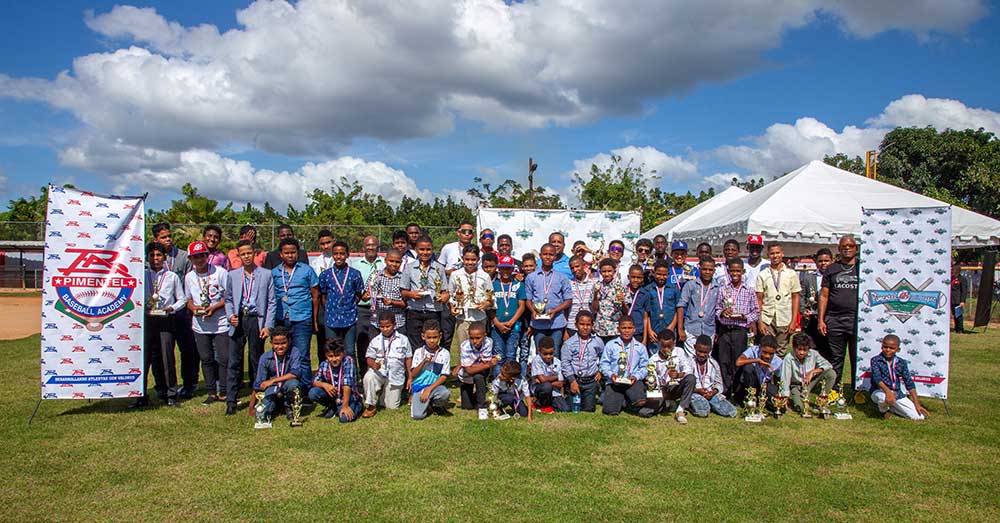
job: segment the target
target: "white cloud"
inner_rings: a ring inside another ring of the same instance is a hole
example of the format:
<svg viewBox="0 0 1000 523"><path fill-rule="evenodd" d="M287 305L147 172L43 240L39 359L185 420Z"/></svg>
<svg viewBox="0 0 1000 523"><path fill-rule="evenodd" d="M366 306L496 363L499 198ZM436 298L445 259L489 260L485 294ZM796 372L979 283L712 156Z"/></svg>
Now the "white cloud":
<svg viewBox="0 0 1000 523"><path fill-rule="evenodd" d="M1000 113L980 108L971 108L957 100L937 98L927 98L918 94L910 94L890 103L879 116L868 120L869 124L881 127L912 126L923 127L929 125L940 130L949 129L977 129L981 128L1000 135Z"/></svg>
<svg viewBox="0 0 1000 523"><path fill-rule="evenodd" d="M335 154L358 137L391 140L438 135L453 130L456 116L495 126L533 127L578 124L609 115L639 114L649 101L682 94L702 83L726 81L757 69L764 53L779 46L785 31L811 23L819 12L831 13L850 33L865 37L886 29L959 32L985 13L981 1L935 2L929 0L881 11L859 0L776 2L768 0L711 0L665 4L660 0L636 0L626 9L609 0L561 0L507 3L500 0L428 0L419 5L390 1L302 0L293 4L281 1L257 1L236 13L237 28L222 33L212 25L187 26L165 19L153 9L119 5L107 12L85 15L86 26L124 47L75 58L71 69L50 80L0 76L0 96L43 101L74 114L92 134L120 146L176 152L201 149L254 148L285 154Z"/></svg>
<svg viewBox="0 0 1000 523"><path fill-rule="evenodd" d="M7 190L7 186L8 180L2 167L0 167L0 191L5 191Z"/></svg>
<svg viewBox="0 0 1000 523"><path fill-rule="evenodd" d="M621 157L622 164L626 165L631 162L636 167L643 166L646 175L655 170L655 175L666 181L681 181L692 177L697 171L697 165L691 161L675 156L668 155L651 146L638 147L630 145L625 147L611 150L610 153L600 153L592 157L574 161L574 172L579 174L585 180L590 179L591 165L596 165L600 169L605 169L612 164L612 155Z"/></svg>
<svg viewBox="0 0 1000 523"><path fill-rule="evenodd" d="M698 190L706 190L711 188L715 189L717 193L731 186L734 178L740 181L744 181L747 177L739 173L731 172L717 172L702 179L698 186Z"/></svg>

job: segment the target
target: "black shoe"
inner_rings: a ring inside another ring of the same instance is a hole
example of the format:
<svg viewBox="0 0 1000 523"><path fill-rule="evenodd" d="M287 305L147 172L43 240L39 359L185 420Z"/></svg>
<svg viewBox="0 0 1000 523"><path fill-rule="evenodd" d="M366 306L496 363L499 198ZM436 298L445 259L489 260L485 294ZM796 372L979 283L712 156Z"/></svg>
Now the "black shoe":
<svg viewBox="0 0 1000 523"><path fill-rule="evenodd" d="M191 389L184 387L186 388L181 388L178 392L178 397L182 399L190 399L194 397L193 393Z"/></svg>
<svg viewBox="0 0 1000 523"><path fill-rule="evenodd" d="M213 405L212 404L218 401L218 397L214 394L209 394L202 403L203 406Z"/></svg>
<svg viewBox="0 0 1000 523"><path fill-rule="evenodd" d="M227 416L231 416L236 414L237 412L237 405L232 403L228 403L226 409L225 415Z"/></svg>
<svg viewBox="0 0 1000 523"><path fill-rule="evenodd" d="M325 419L331 419L335 417L336 417L337 413L336 409L332 408L328 408L322 413L321 417Z"/></svg>
<svg viewBox="0 0 1000 523"><path fill-rule="evenodd" d="M172 399L172 398L167 400L167 406L170 407L181 407L179 403L176 399Z"/></svg>
<svg viewBox="0 0 1000 523"><path fill-rule="evenodd" d="M143 408L148 406L148 401L146 397L141 397L136 399L133 403L127 406L127 410L133 410Z"/></svg>
<svg viewBox="0 0 1000 523"><path fill-rule="evenodd" d="M643 407L638 410L637 415L643 418L649 418L653 417L656 413L655 409Z"/></svg>

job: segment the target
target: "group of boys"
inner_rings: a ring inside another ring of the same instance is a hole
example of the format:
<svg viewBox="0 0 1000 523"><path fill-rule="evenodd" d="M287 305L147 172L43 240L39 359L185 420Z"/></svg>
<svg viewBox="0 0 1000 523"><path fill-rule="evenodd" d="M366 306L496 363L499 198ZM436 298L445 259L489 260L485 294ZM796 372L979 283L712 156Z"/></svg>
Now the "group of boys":
<svg viewBox="0 0 1000 523"><path fill-rule="evenodd" d="M624 242L611 241L606 259L579 241L567 256L563 234L553 233L539 251L514 258L511 237L481 230L480 245L473 243L473 224L461 223L457 241L443 246L436 256L431 239L415 224L393 234L393 248L379 258L377 238L363 239L364 256L348 263L348 245L324 229L317 236L321 254L310 262L289 226L278 227L279 248L266 254L255 246L256 229L246 225L229 257L216 249L223 235L219 226L206 226L202 238L181 251L172 245L169 224L156 224L148 251L146 348L158 395L171 406L194 393L200 361L208 393L205 404L224 400L227 415L236 414L246 358L253 390L262 393L264 413L274 416L299 395L326 408L320 416L347 422L376 415L380 405L393 410L408 402L414 419L445 412L450 400L448 380L458 380L462 409L477 409L484 418L489 407L531 418L533 411L595 411L598 401L607 416L627 411L646 417L663 412L686 424L686 414L736 416L736 403L752 388L790 397L793 408L801 409L795 398L823 383L828 391L839 383L848 336L851 290L857 302L856 246L852 238L841 240L841 260L810 285L785 264L780 244L768 245L768 262L762 261L763 239L748 237L750 256L745 262L727 241L725 270L716 271L710 245L699 245L697 266L687 264L687 244L673 241L668 255L664 238L636 241L634 264L623 262ZM911 387L904 361L890 357L878 364L886 379L871 381L881 408L908 415L925 413L914 395L907 401L902 386ZM804 289L819 289L816 314L799 299ZM826 350L840 349L825 359L814 347L813 337L823 337ZM317 336L318 368L313 372L309 348L313 334ZM182 387L178 387L173 348L180 346ZM452 367L449 349L455 340L459 363ZM802 316L809 334L796 334ZM273 350L263 352L267 337Z"/></svg>

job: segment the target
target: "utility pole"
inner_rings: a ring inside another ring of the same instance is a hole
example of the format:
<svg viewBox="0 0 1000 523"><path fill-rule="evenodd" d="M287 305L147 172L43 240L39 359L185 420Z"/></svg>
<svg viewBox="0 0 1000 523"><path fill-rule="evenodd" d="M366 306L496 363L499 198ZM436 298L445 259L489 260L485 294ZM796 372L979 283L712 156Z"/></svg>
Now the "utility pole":
<svg viewBox="0 0 1000 523"><path fill-rule="evenodd" d="M531 157L529 157L528 166L528 181L529 189L528 187L529 199L529 208L535 209L534 198L533 174L538 166L535 162L534 164Z"/></svg>
<svg viewBox="0 0 1000 523"><path fill-rule="evenodd" d="M866 177L874 180L877 179L877 150L871 150L866 152L866 158L865 173Z"/></svg>

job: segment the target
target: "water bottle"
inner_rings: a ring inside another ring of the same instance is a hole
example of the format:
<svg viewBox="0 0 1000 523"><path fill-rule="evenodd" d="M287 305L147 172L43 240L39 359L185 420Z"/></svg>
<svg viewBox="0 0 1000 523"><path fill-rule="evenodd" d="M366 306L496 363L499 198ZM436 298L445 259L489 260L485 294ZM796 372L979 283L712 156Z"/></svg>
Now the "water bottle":
<svg viewBox="0 0 1000 523"><path fill-rule="evenodd" d="M579 413L581 410L581 398L580 394L573 394L572 399L572 413Z"/></svg>

